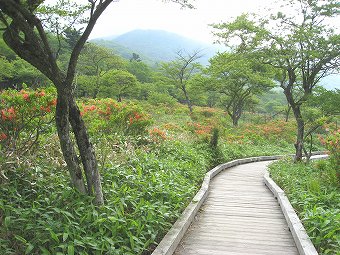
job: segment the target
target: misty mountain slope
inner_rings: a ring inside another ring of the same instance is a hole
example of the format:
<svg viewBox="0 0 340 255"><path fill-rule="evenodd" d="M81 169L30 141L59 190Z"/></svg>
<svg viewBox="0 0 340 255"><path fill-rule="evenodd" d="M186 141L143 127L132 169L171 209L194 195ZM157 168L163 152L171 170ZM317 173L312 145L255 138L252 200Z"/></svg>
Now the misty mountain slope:
<svg viewBox="0 0 340 255"><path fill-rule="evenodd" d="M219 45L207 44L184 37L177 34L161 30L134 30L118 36L112 36L90 40L97 44L114 50L116 54L126 59L130 59L133 53L137 53L140 57L142 61L151 66L155 66L158 62L167 62L173 60L176 56L176 52L182 50L185 52L191 53L198 50L202 50L203 57L199 61L201 64L206 65L210 62L207 61L219 51L223 52L226 48ZM330 89L340 88L340 75L336 74L325 78L319 83L325 87L325 88Z"/></svg>
<svg viewBox="0 0 340 255"><path fill-rule="evenodd" d="M176 52L181 51L191 53L195 51L200 50L204 56L199 60L204 65L208 64L208 60L221 48L215 45L211 45L196 41L179 35L161 30L133 30L133 31L126 33L109 40L104 38L91 40L94 42L105 47L114 49L117 53L125 58L130 58L134 52L140 55L143 61L155 64L162 61L170 61L174 59L176 55Z"/></svg>

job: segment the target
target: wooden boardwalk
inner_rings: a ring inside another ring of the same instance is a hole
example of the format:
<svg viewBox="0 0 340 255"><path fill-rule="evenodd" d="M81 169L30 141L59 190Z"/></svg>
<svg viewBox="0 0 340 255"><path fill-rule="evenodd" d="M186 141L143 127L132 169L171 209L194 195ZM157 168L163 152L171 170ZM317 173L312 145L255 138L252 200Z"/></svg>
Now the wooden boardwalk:
<svg viewBox="0 0 340 255"><path fill-rule="evenodd" d="M174 254L179 255L249 255L253 254L262 255L282 255L299 254L280 207L270 190L263 184L263 176L266 170L266 166L271 162L266 161L246 164L233 167L222 172L213 178L211 182L211 186L209 194L204 204L201 208L193 223L186 233Z"/></svg>

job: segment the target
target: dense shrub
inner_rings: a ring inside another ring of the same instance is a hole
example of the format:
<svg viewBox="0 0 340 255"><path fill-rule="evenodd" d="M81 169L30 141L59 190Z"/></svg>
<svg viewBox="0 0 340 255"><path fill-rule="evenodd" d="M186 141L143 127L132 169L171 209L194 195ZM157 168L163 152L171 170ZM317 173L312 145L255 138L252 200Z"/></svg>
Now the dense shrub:
<svg viewBox="0 0 340 255"><path fill-rule="evenodd" d="M156 92L151 92L148 98L148 102L152 104L153 105L164 105L172 107L177 103L177 100L173 97L168 94Z"/></svg>

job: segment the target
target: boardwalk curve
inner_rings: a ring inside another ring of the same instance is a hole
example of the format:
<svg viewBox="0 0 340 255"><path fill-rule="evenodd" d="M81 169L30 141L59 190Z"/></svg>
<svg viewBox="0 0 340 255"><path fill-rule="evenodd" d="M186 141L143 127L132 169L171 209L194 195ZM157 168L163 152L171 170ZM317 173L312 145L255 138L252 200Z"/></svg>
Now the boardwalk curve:
<svg viewBox="0 0 340 255"><path fill-rule="evenodd" d="M245 164L236 166L222 172L211 181L209 194L203 206L202 206L193 223L178 246L174 254L179 255L189 255L193 254L202 255L217 255L268 254L286 255L295 254L299 254L294 241L279 205L271 192L263 183L263 178L269 161Z"/></svg>
<svg viewBox="0 0 340 255"><path fill-rule="evenodd" d="M284 193L269 176L266 168L270 161L277 160L284 156L266 156L238 159L217 166L206 173L200 189L181 215L161 241L151 255L193 254L282 254L318 255L299 219ZM189 246L189 241L196 227L198 232L207 233L209 237L213 236L214 231L205 231L209 227L216 228L224 238L226 230L229 237L220 239L218 234L215 239L215 243L208 238L212 248L206 247L196 250ZM218 185L212 185L216 175L218 180L220 176L224 176L220 185L228 189L220 191L230 195L219 197L210 194L211 199L202 206L213 186L216 194L218 194ZM220 220L209 226L199 225L199 220L206 218L210 223L209 214ZM312 152L312 160L323 159L329 157L324 151ZM235 242L242 241L233 247L236 252L226 246L224 249L215 248L227 243ZM218 201L213 210L205 210L214 199ZM225 222L223 215L234 215L234 219L229 217L229 221ZM293 236L297 249L292 244L292 235L288 234L288 229L292 231ZM236 222L238 218L244 220L243 225ZM273 193L268 193L268 189L264 188L263 182ZM240 246L247 249L245 253L239 248ZM194 222L190 230L186 233L192 222ZM279 203L282 211L277 211ZM276 248L286 249L278 252ZM225 172L229 172L227 178ZM284 222L282 215L286 218ZM231 226L235 229L233 233ZM267 240L264 244L263 238ZM260 162L255 164L252 162Z"/></svg>
<svg viewBox="0 0 340 255"><path fill-rule="evenodd" d="M271 192L263 183L263 177L269 162L265 161L236 166L222 172L211 181L209 194L204 204L197 215L192 225L188 230L175 252L176 255L185 255L198 254L202 255L251 254L283 254L287 255L294 254L299 254L293 239L279 205Z"/></svg>

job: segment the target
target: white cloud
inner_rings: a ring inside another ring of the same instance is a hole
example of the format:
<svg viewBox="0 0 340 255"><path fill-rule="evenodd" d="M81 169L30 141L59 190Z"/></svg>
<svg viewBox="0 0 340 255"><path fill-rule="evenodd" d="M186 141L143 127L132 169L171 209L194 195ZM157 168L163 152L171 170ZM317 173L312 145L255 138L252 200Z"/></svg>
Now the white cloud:
<svg viewBox="0 0 340 255"><path fill-rule="evenodd" d="M273 0L240 0L236 1L224 0L196 0L194 3L196 9L181 9L178 4L170 3L165 3L160 0L121 0L111 4L99 20L94 29L91 38L113 35L118 35L134 29L161 29L187 36L188 37L203 41L208 41L212 42L211 29L207 24L216 23L228 20L230 17L239 15L243 12L251 11L255 11L261 7L262 11L264 6L274 2Z"/></svg>

